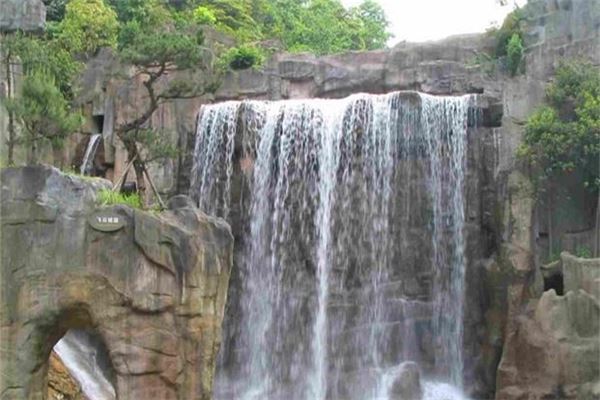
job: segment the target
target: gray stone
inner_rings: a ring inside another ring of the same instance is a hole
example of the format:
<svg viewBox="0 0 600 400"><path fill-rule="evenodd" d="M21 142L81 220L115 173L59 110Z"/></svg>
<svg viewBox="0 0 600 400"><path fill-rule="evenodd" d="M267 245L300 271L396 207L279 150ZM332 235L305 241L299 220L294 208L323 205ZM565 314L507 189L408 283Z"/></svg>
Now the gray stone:
<svg viewBox="0 0 600 400"><path fill-rule="evenodd" d="M10 32L19 30L24 31L41 31L45 28L46 10L45 6L41 0L0 0L0 32Z"/></svg>
<svg viewBox="0 0 600 400"><path fill-rule="evenodd" d="M564 288L565 292L572 291L576 292L582 290L600 300L600 258L591 259L579 258L565 252L561 253L562 271L564 282Z"/></svg>
<svg viewBox="0 0 600 400"><path fill-rule="evenodd" d="M390 400L422 400L423 392L421 381L419 368L417 364L413 362L404 362L399 367L397 375L390 389L389 396Z"/></svg>
<svg viewBox="0 0 600 400"><path fill-rule="evenodd" d="M194 208L195 206L194 202L189 196L185 195L178 195L174 196L168 200L167 205L168 209L173 210L183 208Z"/></svg>

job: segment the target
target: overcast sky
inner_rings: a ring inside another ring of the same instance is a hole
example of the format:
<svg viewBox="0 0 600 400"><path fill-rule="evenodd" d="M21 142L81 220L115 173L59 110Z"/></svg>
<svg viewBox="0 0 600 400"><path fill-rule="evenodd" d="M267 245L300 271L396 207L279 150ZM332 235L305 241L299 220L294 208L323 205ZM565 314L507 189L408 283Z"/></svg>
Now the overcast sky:
<svg viewBox="0 0 600 400"><path fill-rule="evenodd" d="M391 30L395 37L390 41L391 45L401 41L423 41L441 39L451 35L467 33L483 32L493 23L500 23L512 9L513 0L509 0L509 5L501 7L496 0L375 0L383 6L391 23ZM363 0L341 0L347 7L358 4ZM527 0L517 0L520 5L524 4Z"/></svg>

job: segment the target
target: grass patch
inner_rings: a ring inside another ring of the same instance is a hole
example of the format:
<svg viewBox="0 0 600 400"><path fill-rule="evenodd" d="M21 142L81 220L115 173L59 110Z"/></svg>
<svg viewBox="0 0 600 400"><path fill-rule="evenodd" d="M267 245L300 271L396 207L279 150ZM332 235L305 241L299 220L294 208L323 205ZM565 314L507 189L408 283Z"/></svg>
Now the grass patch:
<svg viewBox="0 0 600 400"><path fill-rule="evenodd" d="M88 181L92 181L99 178L87 175L82 174L77 170L69 168L66 169L60 171L62 172L62 173L69 176L82 179Z"/></svg>
<svg viewBox="0 0 600 400"><path fill-rule="evenodd" d="M139 194L125 194L117 192L107 189L103 189L99 191L98 199L99 205L103 206L123 204L134 208L142 209L142 203Z"/></svg>

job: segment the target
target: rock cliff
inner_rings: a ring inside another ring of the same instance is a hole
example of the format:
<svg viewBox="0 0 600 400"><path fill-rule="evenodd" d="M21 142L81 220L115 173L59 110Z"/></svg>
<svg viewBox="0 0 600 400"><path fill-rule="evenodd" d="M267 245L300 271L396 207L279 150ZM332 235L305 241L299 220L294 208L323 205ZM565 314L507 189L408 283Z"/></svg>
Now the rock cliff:
<svg viewBox="0 0 600 400"><path fill-rule="evenodd" d="M0 32L10 32L19 30L26 31L40 31L44 29L46 17L46 8L41 0L0 0Z"/></svg>
<svg viewBox="0 0 600 400"><path fill-rule="evenodd" d="M2 350L0 377L0 399L43 399L50 353L55 343L71 328L93 331L104 343L114 376L113 384L119 398L144 399L209 399L231 268L232 238L229 228L224 222L204 215L182 198L176 198L168 211L156 214L134 210L124 206L97 208L95 203L98 190L109 185L108 181L83 179L66 175L51 167L3 168L1 178L2 190L1 271L0 346Z"/></svg>

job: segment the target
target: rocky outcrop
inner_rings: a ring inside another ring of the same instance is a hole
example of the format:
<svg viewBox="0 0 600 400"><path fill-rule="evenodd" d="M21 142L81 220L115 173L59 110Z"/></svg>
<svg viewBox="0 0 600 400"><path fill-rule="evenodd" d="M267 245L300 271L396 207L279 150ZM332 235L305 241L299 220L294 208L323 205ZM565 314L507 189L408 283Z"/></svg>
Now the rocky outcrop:
<svg viewBox="0 0 600 400"><path fill-rule="evenodd" d="M525 311L515 316L506 340L502 360L499 366L497 380L498 390L496 399L514 399L533 400L550 398L565 399L594 399L600 396L600 345L598 338L600 334L600 259L585 259L577 258L564 252L561 256L559 277L564 277L564 295L558 295L556 288L550 288L542 294L541 298L529 300L526 304Z"/></svg>
<svg viewBox="0 0 600 400"><path fill-rule="evenodd" d="M19 30L24 31L40 31L44 29L46 17L46 9L42 0L0 0L0 32L10 32Z"/></svg>
<svg viewBox="0 0 600 400"><path fill-rule="evenodd" d="M50 356L48 370L48 391L47 398L50 400L86 400L79 385L71 375L62 361L53 350Z"/></svg>
<svg viewBox="0 0 600 400"><path fill-rule="evenodd" d="M119 206L97 208L95 202L98 190L109 186L108 181L83 179L65 175L52 167L39 167L2 169L2 231L0 334L2 357L0 368L0 399L42 399L44 392L50 352L56 342L70 329L85 329L95 332L104 342L115 375L113 384L120 399L209 399L231 267L232 237L228 226L220 220L209 217L182 201L174 202L168 211L156 214Z"/></svg>

